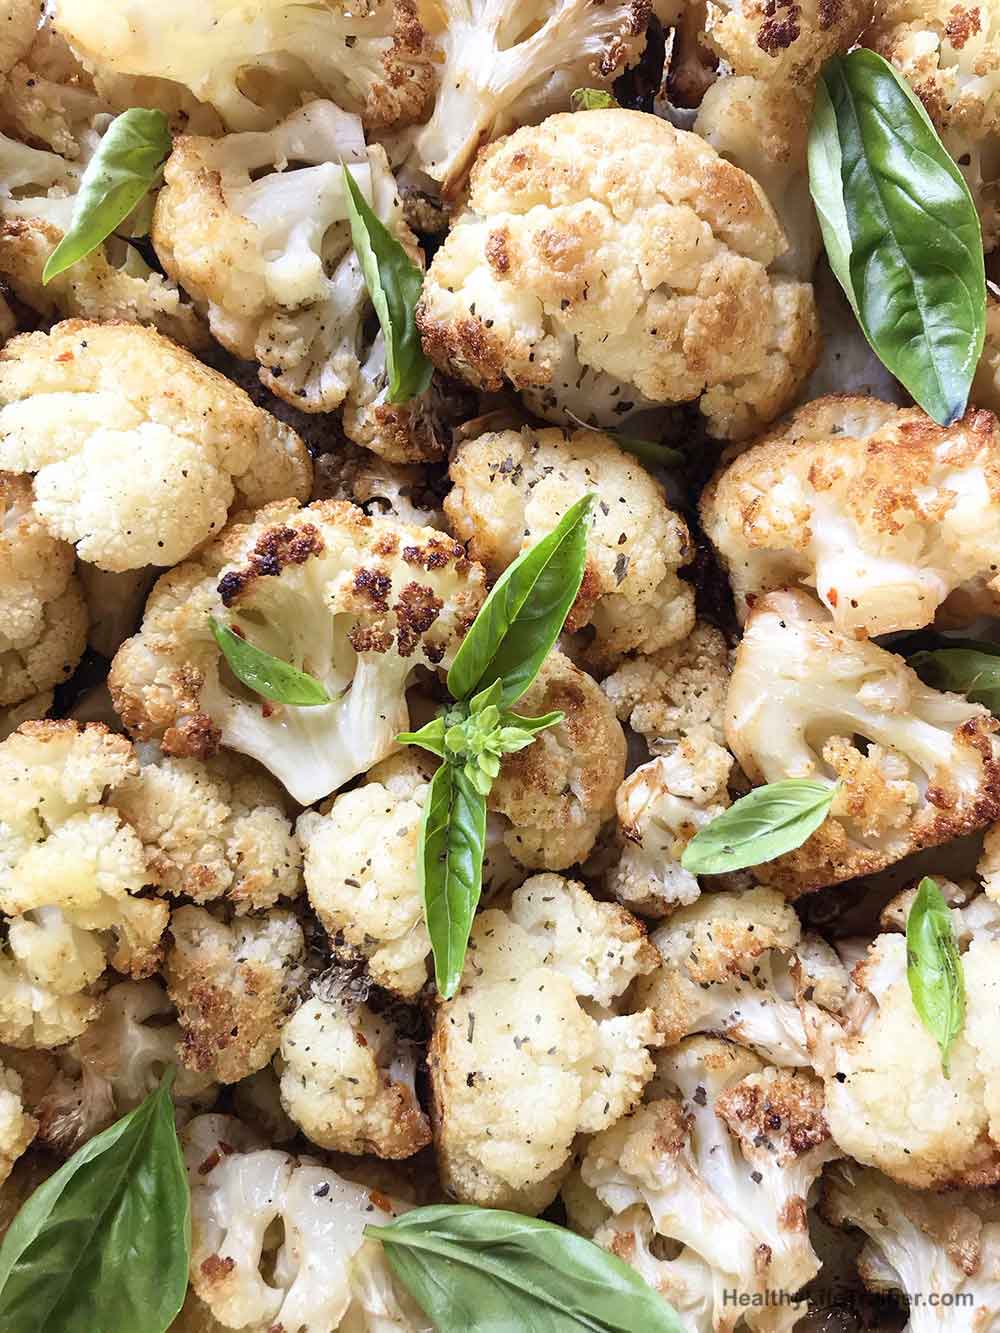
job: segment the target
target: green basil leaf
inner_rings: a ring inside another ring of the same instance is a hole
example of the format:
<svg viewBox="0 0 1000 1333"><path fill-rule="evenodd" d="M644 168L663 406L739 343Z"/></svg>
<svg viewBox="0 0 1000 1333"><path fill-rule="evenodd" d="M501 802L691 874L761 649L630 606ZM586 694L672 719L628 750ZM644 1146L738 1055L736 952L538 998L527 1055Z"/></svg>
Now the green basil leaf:
<svg viewBox="0 0 1000 1333"><path fill-rule="evenodd" d="M48 258L43 271L44 285L97 248L128 216L156 182L159 172L171 149L171 137L166 116L161 111L132 107L113 120L83 174L74 207L70 228Z"/></svg>
<svg viewBox="0 0 1000 1333"><path fill-rule="evenodd" d="M573 504L553 530L517 558L498 579L461 644L448 674L448 688L456 700L465 700L499 680L503 686L502 704L510 706L527 690L558 637L581 586L586 562L588 519L594 496L589 494Z"/></svg>
<svg viewBox="0 0 1000 1333"><path fill-rule="evenodd" d="M412 745L422 748L444 759L445 755L444 739L446 726L444 714L440 714L415 732L406 732L396 735L396 742L401 745Z"/></svg>
<svg viewBox="0 0 1000 1333"><path fill-rule="evenodd" d="M475 790L460 765L446 761L434 774L424 807L420 831L418 866L425 917L433 951L437 989L443 998L450 998L459 987L472 923L481 892L486 823L486 797Z"/></svg>
<svg viewBox="0 0 1000 1333"><path fill-rule="evenodd" d="M303 707L317 706L333 702L322 683L310 675L258 648L213 617L209 617L212 633L235 676L244 684L262 696L280 703Z"/></svg>
<svg viewBox="0 0 1000 1333"><path fill-rule="evenodd" d="M497 732L498 746L502 753L511 753L525 748L531 744L539 732L563 722L565 715L562 711L557 710L538 717L526 717L510 712L504 712L501 717Z"/></svg>
<svg viewBox="0 0 1000 1333"><path fill-rule="evenodd" d="M389 403L403 403L425 392L430 384L434 368L424 354L414 313L422 291L423 275L396 239L369 206L349 170L343 166L345 191L353 245L361 267L366 286L379 320L385 343Z"/></svg>
<svg viewBox="0 0 1000 1333"><path fill-rule="evenodd" d="M955 1037L963 1030L966 1008L964 974L948 906L935 880L925 877L921 881L907 919L906 934L907 958L907 976L914 1007L923 1025L936 1041L940 1050L943 1073L948 1077L948 1054Z"/></svg>
<svg viewBox="0 0 1000 1333"><path fill-rule="evenodd" d="M947 426L963 415L985 337L986 289L981 223L965 180L941 142L922 104L891 65L873 51L860 49L827 61L819 82L809 142L810 183L830 262L856 313L863 332L881 361L937 423Z"/></svg>
<svg viewBox="0 0 1000 1333"><path fill-rule="evenodd" d="M788 779L754 789L701 829L688 844L682 856L682 867L693 874L720 874L764 863L798 848L824 822L839 786L804 779Z"/></svg>
<svg viewBox="0 0 1000 1333"><path fill-rule="evenodd" d="M190 1248L190 1214L188 1182L177 1137L170 1094L173 1070L140 1106L88 1142L32 1194L11 1224L0 1248L0 1332L11 1333L160 1333L169 1327L183 1303L187 1289Z"/></svg>
<svg viewBox="0 0 1000 1333"><path fill-rule="evenodd" d="M367 1234L382 1242L389 1265L438 1330L476 1333L577 1333L581 1330L606 1333L681 1333L684 1326L671 1306L623 1261L571 1231L543 1220L506 1211L460 1205L432 1205L407 1212L385 1227L366 1227Z"/></svg>
<svg viewBox="0 0 1000 1333"><path fill-rule="evenodd" d="M612 94L603 90L591 88L577 88L570 94L571 109L575 111L617 108L619 104Z"/></svg>
<svg viewBox="0 0 1000 1333"><path fill-rule="evenodd" d="M610 433L612 439L622 450L631 454L647 465L666 468L680 466L687 461L682 451L655 441L649 441L615 433Z"/></svg>
<svg viewBox="0 0 1000 1333"><path fill-rule="evenodd" d="M987 707L996 717L1000 717L1000 646L976 641L952 640L953 646L919 652L908 658L908 663L925 683L936 689L964 694L970 701Z"/></svg>

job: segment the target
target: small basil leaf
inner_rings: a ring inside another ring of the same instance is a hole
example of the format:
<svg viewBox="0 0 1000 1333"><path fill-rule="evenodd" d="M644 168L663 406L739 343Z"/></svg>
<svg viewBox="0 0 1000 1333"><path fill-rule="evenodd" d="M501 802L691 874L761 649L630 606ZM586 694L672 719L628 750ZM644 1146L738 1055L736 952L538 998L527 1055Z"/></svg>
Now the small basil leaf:
<svg viewBox="0 0 1000 1333"><path fill-rule="evenodd" d="M1000 717L1000 646L972 641L951 641L955 646L919 652L908 658L908 662L924 682L933 688L964 694L970 701L987 707L995 716Z"/></svg>
<svg viewBox="0 0 1000 1333"><path fill-rule="evenodd" d="M443 713L430 721L417 731L400 733L396 737L397 743L401 745L413 745L424 749L442 758L445 756L445 733L446 723Z"/></svg>
<svg viewBox="0 0 1000 1333"><path fill-rule="evenodd" d="M683 1326L672 1307L623 1261L571 1231L542 1220L505 1211L461 1205L433 1205L412 1210L385 1227L368 1226L367 1233L382 1243L389 1265L437 1329L479 1333L580 1333L581 1329L601 1333L682 1333Z"/></svg>
<svg viewBox="0 0 1000 1333"><path fill-rule="evenodd" d="M907 918L906 934L908 983L914 1007L923 1025L939 1045L943 1074L949 1076L948 1055L951 1045L963 1029L966 1009L964 974L948 905L936 882L926 876L921 882Z"/></svg>
<svg viewBox="0 0 1000 1333"><path fill-rule="evenodd" d="M424 355L414 313L422 291L423 276L401 245L371 209L349 170L343 167L347 206L353 245L361 267L366 286L379 320L385 343L389 403L403 403L425 392L430 384L434 368Z"/></svg>
<svg viewBox="0 0 1000 1333"><path fill-rule="evenodd" d="M801 846L824 822L839 786L810 780L788 779L754 789L701 829L688 844L682 856L682 867L693 874L721 874L767 862Z"/></svg>
<svg viewBox="0 0 1000 1333"><path fill-rule="evenodd" d="M575 111L616 108L620 105L612 94L603 90L591 88L577 88L571 94L571 109Z"/></svg>
<svg viewBox="0 0 1000 1333"><path fill-rule="evenodd" d="M497 733L498 748L503 753L511 753L525 748L532 743L538 733L543 730L559 724L564 720L565 714L559 710L537 717L526 717L510 712L504 712L501 717Z"/></svg>
<svg viewBox="0 0 1000 1333"><path fill-rule="evenodd" d="M443 998L450 998L459 987L472 923L481 892L486 822L486 799L469 781L462 767L449 761L437 769L427 794L421 822L418 867L426 921L434 958L436 985Z"/></svg>
<svg viewBox="0 0 1000 1333"><path fill-rule="evenodd" d="M317 706L333 702L320 681L306 673L254 646L227 626L210 617L211 630L233 673L241 682L262 696L280 703L303 707Z"/></svg>
<svg viewBox="0 0 1000 1333"><path fill-rule="evenodd" d="M655 441L649 441L611 432L611 437L622 450L631 454L647 465L666 468L684 465L686 458L682 451Z"/></svg>
<svg viewBox="0 0 1000 1333"><path fill-rule="evenodd" d="M527 690L557 639L582 584L586 561L588 521L593 495L587 495L572 505L552 532L521 554L507 569L494 586L462 642L448 674L448 688L456 700L466 700L499 679L503 686L502 703L509 707Z"/></svg>
<svg viewBox="0 0 1000 1333"><path fill-rule="evenodd" d="M171 137L166 116L161 111L132 107L113 120L83 174L74 207L70 227L48 258L43 271L44 285L97 248L128 216L156 182L160 170L171 149Z"/></svg>
<svg viewBox="0 0 1000 1333"><path fill-rule="evenodd" d="M979 217L963 176L941 143L923 106L890 64L872 50L860 49L827 61L818 86L809 142L810 183L830 262L875 353L935 421L948 426L963 415L985 338L986 291L983 246Z"/></svg>
<svg viewBox="0 0 1000 1333"><path fill-rule="evenodd" d="M183 1303L187 1289L190 1246L190 1214L188 1182L177 1138L170 1092L173 1070L140 1106L88 1142L30 1196L11 1224L0 1248L0 1331L7 1333L91 1333L160 1333L169 1327Z"/></svg>

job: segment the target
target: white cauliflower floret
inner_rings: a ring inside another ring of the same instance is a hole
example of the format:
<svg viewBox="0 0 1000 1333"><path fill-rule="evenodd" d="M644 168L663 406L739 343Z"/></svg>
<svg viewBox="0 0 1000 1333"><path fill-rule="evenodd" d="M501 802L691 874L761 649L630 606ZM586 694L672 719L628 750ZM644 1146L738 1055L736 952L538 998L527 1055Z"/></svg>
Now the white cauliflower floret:
<svg viewBox="0 0 1000 1333"><path fill-rule="evenodd" d="M680 1318L685 1333L731 1333L733 1322L741 1317L738 1312L731 1315L716 1310L715 1289L717 1280L711 1268L692 1250L682 1247L674 1258L664 1258L656 1251L663 1247L663 1239L658 1237L651 1215L644 1204L637 1204L607 1218L592 1235L594 1242L634 1268L648 1285L660 1293Z"/></svg>
<svg viewBox="0 0 1000 1333"><path fill-rule="evenodd" d="M616 864L609 870L606 881L609 892L632 909L650 916L663 916L678 906L696 901L700 891L698 879L680 864L684 849L698 831L731 805L727 784L733 763L731 754L713 741L696 733L630 774L617 792L618 830L621 854Z"/></svg>
<svg viewBox="0 0 1000 1333"><path fill-rule="evenodd" d="M531 746L505 756L488 798L488 808L510 822L503 835L507 849L516 862L532 869L563 870L585 859L592 850L603 824L614 816L615 793L625 774L626 740L611 707L594 680L556 649L547 656L534 682L515 705L522 716L537 717L556 710L564 714L563 721L539 733Z"/></svg>
<svg viewBox="0 0 1000 1333"><path fill-rule="evenodd" d="M298 1008L282 1030L279 1065L282 1106L307 1137L322 1148L358 1155L369 1153L392 1159L409 1157L432 1141L429 1124L418 1102L413 1084L415 1056L400 1045L393 1023L363 1004L352 1005L340 999L327 1000L316 994Z"/></svg>
<svg viewBox="0 0 1000 1333"><path fill-rule="evenodd" d="M76 544L80 558L114 571L175 563L223 527L233 501L253 507L278 498L307 496L312 485L311 465L304 446L292 430L255 405L236 385L151 329L119 324L101 325L71 319L44 333L20 335L0 350L0 468L34 475L35 507L52 534Z"/></svg>
<svg viewBox="0 0 1000 1333"><path fill-rule="evenodd" d="M181 1061L189 1070L210 1074L222 1083L233 1083L268 1064L278 1047L281 1031L304 983L304 941L301 926L291 913L277 908L259 917L240 917L227 925L215 919L203 908L188 906L174 911L169 922L173 942L167 954L164 971L168 994L178 1011L178 1019L184 1035L180 1051Z"/></svg>
<svg viewBox="0 0 1000 1333"><path fill-rule="evenodd" d="M794 909L775 890L759 887L740 893L706 893L694 904L677 912L651 935L663 964L638 984L637 997L653 1011L666 1045L671 1046L694 1033L714 1031L756 1051L780 1066L809 1066L807 1027L819 1007L838 1011L848 996L848 976L832 949L814 936L804 935Z"/></svg>
<svg viewBox="0 0 1000 1333"><path fill-rule="evenodd" d="M408 998L416 995L426 983L430 941L424 921L418 862L419 831L434 760L412 749L371 769L364 785L336 796L325 814L308 811L300 817L296 828L303 847L305 880L310 903L328 934L364 956L373 982ZM383 785L380 770L392 767Z"/></svg>
<svg viewBox="0 0 1000 1333"><path fill-rule="evenodd" d="M448 667L462 635L475 616L483 597L483 575L458 543L437 531L369 517L349 504L327 500L302 509L292 502L267 506L246 525L232 525L221 539L160 580L149 599L141 633L121 647L108 679L116 707L129 730L142 738L161 738L166 753L207 758L222 745L257 758L303 804L322 798L390 753L408 720L405 690L418 666ZM247 637L257 646L320 679L332 702L312 707L282 706L234 686L211 631L210 615L224 622L244 617Z"/></svg>
<svg viewBox="0 0 1000 1333"><path fill-rule="evenodd" d="M334 1330L343 1327L389 1330L410 1328L397 1301L380 1247L364 1238L365 1225L386 1225L404 1206L379 1191L348 1180L312 1160L258 1147L252 1134L238 1121L226 1116L201 1116L191 1122L182 1135L191 1188L192 1244L190 1274L193 1290L226 1329Z"/></svg>
<svg viewBox="0 0 1000 1333"><path fill-rule="evenodd" d="M713 435L741 439L779 415L817 360L818 331L811 287L768 271L787 247L779 224L759 185L697 137L649 114L613 109L552 116L539 127L521 129L482 152L472 173L468 209L458 217L428 270L417 315L428 356L437 364L480 388L497 389L506 381L527 394L529 406L550 420L619 428L632 412L656 404L698 403ZM583 388L588 370L598 378Z"/></svg>
<svg viewBox="0 0 1000 1333"><path fill-rule="evenodd" d="M991 412L972 409L955 426L938 427L918 408L899 409L869 398L832 396L808 404L723 469L701 497L702 522L730 574L741 618L760 592L801 584L814 589L842 633L875 635L927 626L952 591L982 580L981 609L988 614L1000 609L995 534L1000 518L1000 497L990 480L1000 465L1000 428Z"/></svg>
<svg viewBox="0 0 1000 1333"><path fill-rule="evenodd" d="M591 938L560 955L557 951L560 931L579 910L574 902L583 891L551 875L534 879L514 893L510 914L491 909L480 913L473 928L462 986L454 999L439 1005L428 1059L432 1073L438 1157L447 1190L463 1201L536 1213L551 1203L569 1167L574 1136L604 1129L637 1104L653 1069L647 1047L657 1041L650 1012L594 1017L582 1001L597 994L619 994L649 962L638 926L632 927L620 907L595 902L587 912ZM613 972L604 975L595 961L602 947L610 948L618 961ZM543 906L552 924L547 928L536 915Z"/></svg>
<svg viewBox="0 0 1000 1333"><path fill-rule="evenodd" d="M327 94L377 129L420 119L433 77L416 8L400 0L377 0L353 10L339 4L303 4L288 0L181 0L168 12L149 8L142 0L118 0L111 13L87 0L55 0L54 21L87 67L93 71L173 80L216 109L230 130L268 129L305 94Z"/></svg>
<svg viewBox="0 0 1000 1333"><path fill-rule="evenodd" d="M0 75L5 75L30 49L41 15L41 0L3 0L0 4Z"/></svg>
<svg viewBox="0 0 1000 1333"><path fill-rule="evenodd" d="M994 1328L1000 1303L1000 1194L994 1190L940 1194L911 1190L891 1182L877 1172L845 1162L830 1168L823 1180L822 1213L834 1226L859 1228L868 1237L857 1262L863 1283L875 1291L893 1290L912 1300L908 1333L949 1333L957 1327L987 1331Z"/></svg>
<svg viewBox="0 0 1000 1333"><path fill-rule="evenodd" d="M38 1126L37 1120L26 1112L22 1098L22 1080L15 1070L0 1064L0 1185L6 1181L15 1163L24 1153L35 1137ZM2 34L3 14L0 9L0 34Z"/></svg>
<svg viewBox="0 0 1000 1333"><path fill-rule="evenodd" d="M477 150L520 125L539 123L549 113L567 110L572 92L580 86L609 89L616 75L637 59L642 50L649 9L648 0L560 0L541 9L527 0L499 4L494 0L444 0L443 30L437 40L443 58L432 116L414 133L411 164L439 183L444 197L459 195Z"/></svg>
<svg viewBox="0 0 1000 1333"><path fill-rule="evenodd" d="M620 719L645 738L653 754L669 753L675 741L700 734L720 746L724 744L724 703L731 667L731 654L722 632L700 620L686 639L650 654L628 658L614 673L603 680L602 687Z"/></svg>
<svg viewBox="0 0 1000 1333"><path fill-rule="evenodd" d="M902 659L870 642L839 633L819 604L802 592L770 592L755 603L737 653L727 700L727 742L744 772L753 783L770 783L792 778L842 784L824 824L797 850L768 863L764 874L768 883L792 895L880 870L918 849L937 845L988 824L1000 814L1000 745L997 724L983 707L926 687Z"/></svg>
<svg viewBox="0 0 1000 1333"><path fill-rule="evenodd" d="M0 471L0 705L11 706L47 690L71 676L86 646L87 614L79 584L73 574L74 558L71 546L51 535L34 508L30 479Z"/></svg>
<svg viewBox="0 0 1000 1333"><path fill-rule="evenodd" d="M710 50L738 75L752 75L793 92L800 85L810 92L825 61L839 52L847 52L857 40L870 16L871 0L838 0L833 5L826 0L709 0L705 9L705 39ZM697 4L689 1L696 17L701 13Z"/></svg>
<svg viewBox="0 0 1000 1333"><path fill-rule="evenodd" d="M586 563L582 587L566 621L569 632L591 625L596 639L592 651L601 661L613 661L630 651L654 652L688 635L694 624L694 590L676 575L693 554L685 521L668 507L662 486L609 437L596 431L525 430L490 432L459 444L448 469L454 486L443 503L452 531L468 544L469 553L495 578L524 550L554 528L570 506L589 492L597 494L589 520Z"/></svg>
<svg viewBox="0 0 1000 1333"><path fill-rule="evenodd" d="M154 869L162 891L189 897L199 904L225 897L238 914L272 907L280 897L295 897L302 889L302 851L285 807L284 793L269 777L239 756L224 753L206 761L171 757L145 746L140 748L140 773L127 779L115 794L115 804L145 844L148 864Z"/></svg>

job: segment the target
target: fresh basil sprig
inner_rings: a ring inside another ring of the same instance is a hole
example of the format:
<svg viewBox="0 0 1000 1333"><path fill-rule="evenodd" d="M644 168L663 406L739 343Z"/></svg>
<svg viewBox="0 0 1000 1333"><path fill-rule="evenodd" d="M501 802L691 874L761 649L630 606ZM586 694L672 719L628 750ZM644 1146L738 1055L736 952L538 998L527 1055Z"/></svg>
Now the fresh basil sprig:
<svg viewBox="0 0 1000 1333"><path fill-rule="evenodd" d="M505 1211L462 1205L432 1205L407 1212L385 1227L367 1226L366 1233L381 1242L392 1271L439 1331L461 1330L465 1333L503 1333L516 1327L521 1333L636 1333L681 1333L683 1325L671 1306L623 1261L573 1232L543 1220Z"/></svg>
<svg viewBox="0 0 1000 1333"><path fill-rule="evenodd" d="M687 845L681 859L683 868L694 874L722 874L767 862L798 848L826 819L839 786L805 779L788 779L754 789L701 829Z"/></svg>
<svg viewBox="0 0 1000 1333"><path fill-rule="evenodd" d="M163 1333L177 1316L186 1295L191 1238L188 1181L176 1133L170 1091L174 1071L170 1069L159 1086L141 1105L84 1145L29 1197L8 1229L0 1249L0 1331L8 1333L97 1333Z"/></svg>
<svg viewBox="0 0 1000 1333"><path fill-rule="evenodd" d="M908 663L925 683L937 689L964 694L972 702L981 704L990 710L995 717L1000 717L1000 645L970 640L943 640L943 647L919 652L908 658Z"/></svg>
<svg viewBox="0 0 1000 1333"><path fill-rule="evenodd" d="M576 88L571 94L571 110L576 111L617 108L619 104L612 94L604 90L589 88Z"/></svg>
<svg viewBox="0 0 1000 1333"><path fill-rule="evenodd" d="M171 149L171 137L167 117L159 110L131 107L112 121L82 176L69 229L47 259L43 272L44 285L94 250L115 231L156 183L161 169Z"/></svg>
<svg viewBox="0 0 1000 1333"><path fill-rule="evenodd" d="M847 296L865 335L881 361L937 423L948 426L963 415L985 338L986 294L983 245L979 217L964 178L942 144L922 104L892 66L872 50L859 49L827 61L818 83L809 141L810 184L830 264Z"/></svg>
<svg viewBox="0 0 1000 1333"><path fill-rule="evenodd" d="M314 707L332 702L328 692L319 680L250 643L232 629L210 616L209 620L212 633L234 675L249 688L267 698L280 703L302 707Z"/></svg>
<svg viewBox="0 0 1000 1333"><path fill-rule="evenodd" d="M907 976L914 1007L923 1025L934 1038L940 1048L942 1069L945 1077L949 1077L948 1057L951 1045L964 1026L966 1007L964 974L948 905L935 880L926 876L921 882L907 918L906 932Z"/></svg>
<svg viewBox="0 0 1000 1333"><path fill-rule="evenodd" d="M353 245L384 337L388 383L388 401L395 404L405 402L425 392L432 378L433 366L424 354L414 314L422 291L423 276L401 245L371 209L346 165L343 169L347 205Z"/></svg>

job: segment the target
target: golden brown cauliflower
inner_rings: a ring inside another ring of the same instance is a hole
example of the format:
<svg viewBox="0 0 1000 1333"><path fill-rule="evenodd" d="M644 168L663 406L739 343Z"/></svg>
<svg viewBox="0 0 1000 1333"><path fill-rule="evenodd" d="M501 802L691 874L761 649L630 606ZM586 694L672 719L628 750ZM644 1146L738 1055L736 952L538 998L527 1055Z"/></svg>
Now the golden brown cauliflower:
<svg viewBox="0 0 1000 1333"><path fill-rule="evenodd" d="M49 533L34 506L30 479L0 471L0 706L16 705L46 691L70 677L86 648L87 612L79 582L73 573L74 559L72 547Z"/></svg>
<svg viewBox="0 0 1000 1333"><path fill-rule="evenodd" d="M780 226L759 185L697 137L648 114L614 109L552 116L536 128L522 128L482 152L472 173L468 208L457 219L428 270L418 315L426 352L438 364L481 388L498 389L506 380L524 393L529 406L551 420L617 426L638 408L697 400L713 434L740 439L774 418L790 401L817 358L818 333L811 287L768 271L788 247Z"/></svg>
<svg viewBox="0 0 1000 1333"><path fill-rule="evenodd" d="M176 563L224 525L231 504L254 507L284 496L306 497L312 484L311 464L302 442L291 429L255 405L232 382L149 328L122 324L100 325L72 319L45 333L26 334L9 341L0 353L0 468L34 475L35 508L52 534L77 544L79 557L113 571Z"/></svg>
<svg viewBox="0 0 1000 1333"><path fill-rule="evenodd" d="M592 625L594 642L589 651L593 658L607 664L632 651L653 652L686 636L694 624L694 589L679 579L676 571L692 557L687 525L667 504L662 486L608 436L592 430L525 429L491 432L462 442L453 453L449 470L453 486L443 505L452 531L465 542L471 556L481 562L494 580L517 556L551 530L573 503L589 492L594 493L583 585L566 622L569 632Z"/></svg>
<svg viewBox="0 0 1000 1333"><path fill-rule="evenodd" d="M701 496L702 522L729 572L741 619L762 591L803 584L815 590L841 633L874 635L926 626L953 590L988 614L1000 610L1000 572L995 536L1000 522L1000 427L991 412L972 409L952 427L938 427L920 408L899 408L867 398L829 397L808 404L724 468Z"/></svg>
<svg viewBox="0 0 1000 1333"><path fill-rule="evenodd" d="M41 0L0 0L0 76L7 74L11 69L30 49L41 15L42 8Z"/></svg>
<svg viewBox="0 0 1000 1333"><path fill-rule="evenodd" d="M810 90L825 60L839 52L846 52L857 40L870 17L872 0L709 0L704 11L704 39L710 50L738 75L752 75L793 92L796 84ZM688 0L696 19L701 12L697 0Z"/></svg>
<svg viewBox="0 0 1000 1333"><path fill-rule="evenodd" d="M38 1126L37 1120L26 1112L22 1097L22 1081L17 1072L0 1064L0 1185L6 1181L15 1163L22 1155L34 1139ZM4 22L3 9L0 5L0 25Z"/></svg>

